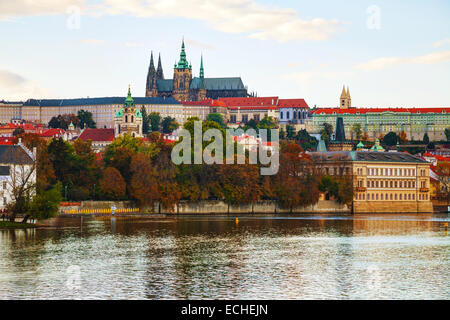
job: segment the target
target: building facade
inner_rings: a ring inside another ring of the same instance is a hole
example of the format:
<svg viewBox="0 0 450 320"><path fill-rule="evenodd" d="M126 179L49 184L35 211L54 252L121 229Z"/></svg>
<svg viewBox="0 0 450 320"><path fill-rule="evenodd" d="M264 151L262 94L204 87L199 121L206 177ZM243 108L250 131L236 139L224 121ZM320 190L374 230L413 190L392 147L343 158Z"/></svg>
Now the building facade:
<svg viewBox="0 0 450 320"><path fill-rule="evenodd" d="M311 154L313 160L324 174L337 175L351 175L354 189L353 209L355 213L406 213L433 212L430 191L430 163L424 160L409 154L400 152L340 151L342 152L315 152Z"/></svg>
<svg viewBox="0 0 450 320"><path fill-rule="evenodd" d="M153 58L153 53L151 54L150 63L147 75L145 97L172 97L180 101L200 101L207 98L214 99L221 97L248 97L247 90L240 77L218 78L204 78L203 56L201 59L199 77L193 77L192 69L192 65L187 61L184 42L183 39L179 61L174 66L173 79L165 79L160 56L159 56L157 69L155 69Z"/></svg>
<svg viewBox="0 0 450 320"><path fill-rule="evenodd" d="M431 141L446 140L445 129L450 127L450 108L356 108L350 109L328 108L312 109L312 120L309 128L312 133L319 133L322 128L324 123L330 124L334 127L337 117L342 117L345 125L346 133L347 137L355 137L351 127L356 124L360 124L362 132L367 132L369 139L374 141L382 135L385 135L391 131L398 134L404 131L408 140L422 140L426 132Z"/></svg>
<svg viewBox="0 0 450 320"><path fill-rule="evenodd" d="M36 170L35 166L36 152L36 148L32 152L22 145L20 141L15 145L0 145L0 209L5 209L8 204L13 200L13 188L23 186L33 186L36 182Z"/></svg>

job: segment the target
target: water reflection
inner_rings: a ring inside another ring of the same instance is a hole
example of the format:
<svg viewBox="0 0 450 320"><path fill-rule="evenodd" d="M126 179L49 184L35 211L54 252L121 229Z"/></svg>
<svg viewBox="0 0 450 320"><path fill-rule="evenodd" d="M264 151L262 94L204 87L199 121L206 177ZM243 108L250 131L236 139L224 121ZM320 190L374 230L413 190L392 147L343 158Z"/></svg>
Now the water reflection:
<svg viewBox="0 0 450 320"><path fill-rule="evenodd" d="M449 299L449 240L442 223L449 220L447 216L427 215L377 215L325 216L253 217L239 217L238 225L233 217L177 217L140 219L117 217L104 217L96 219L58 218L47 222L51 227L43 229L9 230L0 231L0 299L78 299L82 298L119 299L168 299L172 298L213 299L376 299L384 298L403 299Z"/></svg>

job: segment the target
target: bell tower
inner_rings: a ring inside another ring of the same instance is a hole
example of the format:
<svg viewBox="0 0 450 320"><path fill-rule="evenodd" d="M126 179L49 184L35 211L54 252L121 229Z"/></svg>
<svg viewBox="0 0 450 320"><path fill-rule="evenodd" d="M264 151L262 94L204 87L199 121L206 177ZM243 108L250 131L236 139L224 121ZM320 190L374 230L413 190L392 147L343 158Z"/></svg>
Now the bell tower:
<svg viewBox="0 0 450 320"><path fill-rule="evenodd" d="M186 58L184 40L183 38L179 62L174 65L173 90L173 97L180 101L184 101L189 100L189 94L190 86L192 79L192 66L188 62Z"/></svg>
<svg viewBox="0 0 450 320"><path fill-rule="evenodd" d="M346 91L345 86L343 86L342 92L340 97L339 108L342 109L346 109L351 108L351 98L348 86Z"/></svg>

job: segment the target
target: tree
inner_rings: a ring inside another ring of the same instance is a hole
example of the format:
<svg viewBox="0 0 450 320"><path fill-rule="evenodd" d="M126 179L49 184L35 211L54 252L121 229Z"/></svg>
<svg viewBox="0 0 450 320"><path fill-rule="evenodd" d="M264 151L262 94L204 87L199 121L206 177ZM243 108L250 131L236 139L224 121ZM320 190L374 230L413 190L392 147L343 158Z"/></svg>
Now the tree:
<svg viewBox="0 0 450 320"><path fill-rule="evenodd" d="M397 145L398 139L397 134L393 132L388 132L390 133L386 134L383 140L384 144L385 144L389 146L393 146Z"/></svg>
<svg viewBox="0 0 450 320"><path fill-rule="evenodd" d="M17 136L24 133L25 131L23 128L19 127L15 129L14 128L13 134L12 132L13 136Z"/></svg>
<svg viewBox="0 0 450 320"><path fill-rule="evenodd" d="M289 139L294 139L295 135L296 135L295 128L291 125L286 125L286 131L288 140Z"/></svg>
<svg viewBox="0 0 450 320"><path fill-rule="evenodd" d="M310 136L306 129L301 129L299 131L295 137L295 139L300 145L303 150L308 150L315 149L317 145L318 141L314 137Z"/></svg>
<svg viewBox="0 0 450 320"><path fill-rule="evenodd" d="M407 136L406 132L402 130L398 136L399 143L403 143L407 142Z"/></svg>
<svg viewBox="0 0 450 320"><path fill-rule="evenodd" d="M112 200L120 200L124 198L126 189L126 185L125 181L120 173L116 168L112 167L107 167L104 172L102 177L99 182L99 187L101 194L105 199Z"/></svg>
<svg viewBox="0 0 450 320"><path fill-rule="evenodd" d="M160 131L160 127L161 117L159 113L155 112L151 112L149 115L150 127L151 131L155 132L156 131Z"/></svg>
<svg viewBox="0 0 450 320"><path fill-rule="evenodd" d="M446 128L445 130L445 134L447 141L450 141L450 128Z"/></svg>
<svg viewBox="0 0 450 320"><path fill-rule="evenodd" d="M367 142L369 140L369 136L367 131L364 131L362 136L361 139L363 141Z"/></svg>
<svg viewBox="0 0 450 320"><path fill-rule="evenodd" d="M244 164L232 164L230 165L220 165L218 171L218 175L220 182L220 186L223 192L225 204L244 204L253 203L261 199L262 190L259 181L259 170L256 165Z"/></svg>
<svg viewBox="0 0 450 320"><path fill-rule="evenodd" d="M226 128L226 125L223 118L222 114L218 113L211 113L207 115L206 120L207 121L213 121L218 123L222 128Z"/></svg>
<svg viewBox="0 0 450 320"><path fill-rule="evenodd" d="M429 145L427 144L431 141L430 140L427 133L425 133L423 137L423 142L425 145Z"/></svg>
<svg viewBox="0 0 450 320"><path fill-rule="evenodd" d="M179 125L174 118L173 118L169 116L164 118L163 119L161 123L163 133L168 134L169 134L178 129Z"/></svg>
<svg viewBox="0 0 450 320"><path fill-rule="evenodd" d="M249 129L252 129L257 130L258 128L258 124L253 118L251 119L245 124L244 129L245 131Z"/></svg>
<svg viewBox="0 0 450 320"><path fill-rule="evenodd" d="M31 217L35 219L47 219L56 216L58 211L60 202L62 201L61 188L61 183L58 183L50 189L46 191L40 191L33 199L30 204L27 216L25 218Z"/></svg>
<svg viewBox="0 0 450 320"><path fill-rule="evenodd" d="M11 160L8 162L13 163L9 168L10 179L8 182L10 193L11 201L7 206L7 210L9 214L10 221L15 221L15 217L19 214L28 212L30 202L36 191L35 174L36 176L36 161L34 161L30 164L20 163ZM23 222L26 222L27 216L26 217Z"/></svg>
<svg viewBox="0 0 450 320"><path fill-rule="evenodd" d="M92 113L88 111L86 111L82 109L78 111L78 117L81 129L84 129L85 127L90 128L96 128L96 124L93 119L92 117Z"/></svg>
<svg viewBox="0 0 450 320"><path fill-rule="evenodd" d="M331 124L327 123L323 123L323 128L320 132L322 140L323 140L328 143L330 140L332 136L333 131L333 127Z"/></svg>
<svg viewBox="0 0 450 320"><path fill-rule="evenodd" d="M351 126L352 140L353 138L353 134L354 134L356 139L359 140L361 140L362 135L362 131L361 124L360 123L356 123Z"/></svg>
<svg viewBox="0 0 450 320"><path fill-rule="evenodd" d="M159 199L159 190L157 182L151 161L150 157L142 153L138 153L132 156L130 170L132 174L131 178L130 187L130 195L138 201L139 205L146 206L152 206L157 199Z"/></svg>
<svg viewBox="0 0 450 320"><path fill-rule="evenodd" d="M143 123L142 126L142 130L144 135L148 134L150 130L150 119L149 115L148 115L145 107L143 105L141 108L142 119Z"/></svg>
<svg viewBox="0 0 450 320"><path fill-rule="evenodd" d="M271 136L271 129L275 129L277 128L277 124L274 118L270 116L267 116L262 119L262 121L261 119L257 125L258 131L259 134L261 131L261 129L265 129L267 133L267 139L268 141L272 141ZM280 133L280 139L281 137L281 131ZM281 138L284 139L284 138L285 137Z"/></svg>

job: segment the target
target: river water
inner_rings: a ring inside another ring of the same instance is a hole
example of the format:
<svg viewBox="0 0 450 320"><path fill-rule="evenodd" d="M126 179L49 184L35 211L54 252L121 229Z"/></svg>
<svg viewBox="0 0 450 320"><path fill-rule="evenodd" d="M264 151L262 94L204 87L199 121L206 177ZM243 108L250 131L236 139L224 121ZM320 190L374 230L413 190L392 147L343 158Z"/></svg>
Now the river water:
<svg viewBox="0 0 450 320"><path fill-rule="evenodd" d="M450 238L444 224L449 221L448 215L367 215L347 216L310 216L249 216L233 217L205 216L134 218L59 218L49 221L52 227L23 230L0 230L0 299L450 299Z"/></svg>

